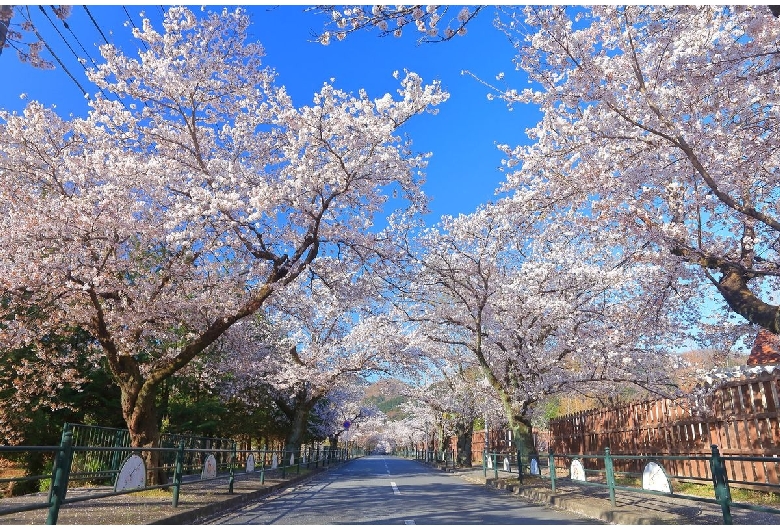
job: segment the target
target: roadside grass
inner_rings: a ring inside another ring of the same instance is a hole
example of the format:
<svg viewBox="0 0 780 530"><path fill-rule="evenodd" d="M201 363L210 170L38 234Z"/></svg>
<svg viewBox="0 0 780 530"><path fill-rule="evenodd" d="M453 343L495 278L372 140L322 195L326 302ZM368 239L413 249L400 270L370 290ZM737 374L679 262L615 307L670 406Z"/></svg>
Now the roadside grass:
<svg viewBox="0 0 780 530"><path fill-rule="evenodd" d="M140 498L164 498L168 499L172 498L173 493L171 489L167 490L162 488L158 488L154 489L146 490L134 492L128 492L127 495Z"/></svg>
<svg viewBox="0 0 780 530"><path fill-rule="evenodd" d="M730 486L730 490L732 501L736 502L752 504L773 507L780 507L780 493L772 492L767 492ZM673 491L680 494L691 495L709 498L714 498L714 490L711 485L694 483L680 482L673 483Z"/></svg>

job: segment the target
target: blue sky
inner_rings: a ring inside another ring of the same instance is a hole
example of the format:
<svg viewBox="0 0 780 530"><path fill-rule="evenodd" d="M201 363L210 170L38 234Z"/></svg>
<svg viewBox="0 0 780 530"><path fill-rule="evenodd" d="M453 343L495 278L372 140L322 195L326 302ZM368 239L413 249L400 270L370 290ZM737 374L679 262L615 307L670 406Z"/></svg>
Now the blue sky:
<svg viewBox="0 0 780 530"><path fill-rule="evenodd" d="M492 26L493 8L484 9L469 27L467 35L448 42L433 44L416 44L417 35L410 29L402 38L380 37L378 31L356 33L340 42L334 39L328 47L314 42L313 33L322 32L326 16L305 10L305 6L247 6L253 21L252 38L262 43L266 51L265 64L278 72L277 82L286 86L297 105L309 104L323 83L335 77L335 86L353 92L364 87L372 98L399 88L392 72L407 70L417 72L427 81L439 79L452 96L435 116L420 116L405 127L416 151L434 152L427 171L426 193L432 198L429 223L435 222L442 214L470 213L480 204L490 200L502 177L498 169L503 155L494 147L496 143L518 144L526 142L525 128L535 125L540 115L533 109L519 107L510 112L501 101L488 101L486 87L460 72L466 69L491 82L499 72L505 72L510 83L521 88L527 83L522 75L513 71L513 49L504 35ZM40 70L19 62L14 49L5 49L0 57L0 108L20 111L26 103L19 96L23 93L48 105L57 104L58 113L82 115L87 111L86 101L77 85L58 64L55 70ZM140 26L142 10L158 29L163 15L158 5L89 6L89 11L108 39L132 54L137 45L133 42L126 9L135 25ZM36 29L87 92L94 92L86 78L84 70L66 44L65 39L80 57L84 55L73 35L51 13L48 5L45 10L65 38L61 37L36 5L29 7ZM96 47L103 39L83 7L75 5L67 23L94 61L102 61ZM208 6L212 10L220 10L221 6ZM453 7L451 13L456 14L459 8Z"/></svg>

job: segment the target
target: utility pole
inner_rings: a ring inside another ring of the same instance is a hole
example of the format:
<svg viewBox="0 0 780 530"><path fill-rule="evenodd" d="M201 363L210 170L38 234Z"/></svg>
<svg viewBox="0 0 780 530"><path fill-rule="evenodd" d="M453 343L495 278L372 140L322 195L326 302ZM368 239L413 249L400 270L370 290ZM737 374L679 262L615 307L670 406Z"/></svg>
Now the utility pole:
<svg viewBox="0 0 780 530"><path fill-rule="evenodd" d="M0 56L6 44L7 35L9 28L14 8L14 5L0 5Z"/></svg>

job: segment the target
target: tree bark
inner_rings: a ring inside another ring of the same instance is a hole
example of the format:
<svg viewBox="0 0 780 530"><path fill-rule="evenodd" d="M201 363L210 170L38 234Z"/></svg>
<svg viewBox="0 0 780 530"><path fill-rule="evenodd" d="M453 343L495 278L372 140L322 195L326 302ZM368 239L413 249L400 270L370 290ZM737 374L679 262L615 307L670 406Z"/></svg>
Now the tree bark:
<svg viewBox="0 0 780 530"><path fill-rule="evenodd" d="M123 416L128 427L132 447L139 448L159 448L160 435L155 404L156 391L145 386L139 388L129 385L120 385ZM159 469L161 464L161 453L157 451L143 451L142 456L147 466L147 485L158 485L167 483L167 476L163 470Z"/></svg>
<svg viewBox="0 0 780 530"><path fill-rule="evenodd" d="M447 449L447 440L445 440L445 434L443 420L441 420L438 426L437 431L437 446L435 450L437 454L436 455L437 460L442 457L442 455Z"/></svg>
<svg viewBox="0 0 780 530"><path fill-rule="evenodd" d="M530 422L518 409L507 394L500 391L500 395L507 420L509 424L509 428L512 433L514 445L524 454L528 454L534 451L534 445L532 435L532 427Z"/></svg>
<svg viewBox="0 0 780 530"><path fill-rule="evenodd" d="M768 304L755 295L748 285L748 279L746 274L732 268L724 271L722 276L716 285L719 291L728 304L730 308L752 323L762 327L775 334L780 334L780 306Z"/></svg>
<svg viewBox="0 0 780 530"><path fill-rule="evenodd" d="M456 423L457 445L457 462L459 466L471 467L472 463L473 418L462 418Z"/></svg>
<svg viewBox="0 0 780 530"><path fill-rule="evenodd" d="M301 405L296 406L293 412L291 429L285 444L285 451L289 451L294 453L297 460L300 456L301 445L306 434L310 412L313 407L314 403L306 403Z"/></svg>
<svg viewBox="0 0 780 530"><path fill-rule="evenodd" d="M525 418L515 417L510 423L510 428L512 432L515 445L519 449L524 456L535 452L535 446L533 441L531 424Z"/></svg>

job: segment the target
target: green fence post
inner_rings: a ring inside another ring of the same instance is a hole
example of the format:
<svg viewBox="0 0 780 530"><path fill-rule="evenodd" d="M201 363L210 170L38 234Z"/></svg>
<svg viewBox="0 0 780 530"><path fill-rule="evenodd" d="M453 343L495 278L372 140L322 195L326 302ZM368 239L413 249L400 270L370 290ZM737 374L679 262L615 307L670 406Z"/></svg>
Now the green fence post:
<svg viewBox="0 0 780 530"><path fill-rule="evenodd" d="M266 446L263 446L262 453L262 460L260 477L261 479L261 485L265 484L264 483L265 473L266 451Z"/></svg>
<svg viewBox="0 0 780 530"><path fill-rule="evenodd" d="M518 474L519 484L523 485L523 468L521 456L521 450L522 449L518 448L517 453L517 460Z"/></svg>
<svg viewBox="0 0 780 530"><path fill-rule="evenodd" d="M297 459L297 465L296 474L299 475L300 475L300 462L301 458L300 453ZM294 456L294 453L293 454Z"/></svg>
<svg viewBox="0 0 780 530"><path fill-rule="evenodd" d="M235 440L232 444L232 453L230 459L229 467L230 475L228 487L228 493L232 494L234 490L234 483L235 475L234 470L237 457L237 448Z"/></svg>
<svg viewBox="0 0 780 530"><path fill-rule="evenodd" d="M185 443L184 438L180 439L174 466L173 487L172 505L174 508L178 506L180 490L181 486L185 456L184 453Z"/></svg>
<svg viewBox="0 0 780 530"><path fill-rule="evenodd" d="M73 433L72 426L66 424L62 435L61 444L55 459L53 474L53 480L49 503L49 509L46 524L55 525L57 521L60 507L64 500L67 492L67 488L70 470L73 458Z"/></svg>
<svg viewBox="0 0 780 530"><path fill-rule="evenodd" d="M730 503L731 499L730 494L724 461L722 459L717 445L711 445L712 452L712 456L710 460L710 464L716 499L721 506L724 524L728 525L732 525L732 518L730 510Z"/></svg>
<svg viewBox="0 0 780 530"><path fill-rule="evenodd" d="M483 452L483 475L486 479L487 473L487 453L485 452Z"/></svg>
<svg viewBox="0 0 780 530"><path fill-rule="evenodd" d="M286 471L285 452L283 449L281 452L281 456L280 460L281 460L280 464L282 469L282 479L286 479Z"/></svg>
<svg viewBox="0 0 780 530"><path fill-rule="evenodd" d="M498 471L498 453L493 453L492 458L494 473L495 479L498 479L499 472Z"/></svg>
<svg viewBox="0 0 780 530"><path fill-rule="evenodd" d="M611 506L615 507L615 481L613 461L611 455L609 447L606 447L604 460L606 475L607 484L609 491L610 500Z"/></svg>
<svg viewBox="0 0 780 530"><path fill-rule="evenodd" d="M548 457L549 463L549 471L551 483L551 488L553 493L557 492L556 491L556 471L555 466L554 453L550 452Z"/></svg>

